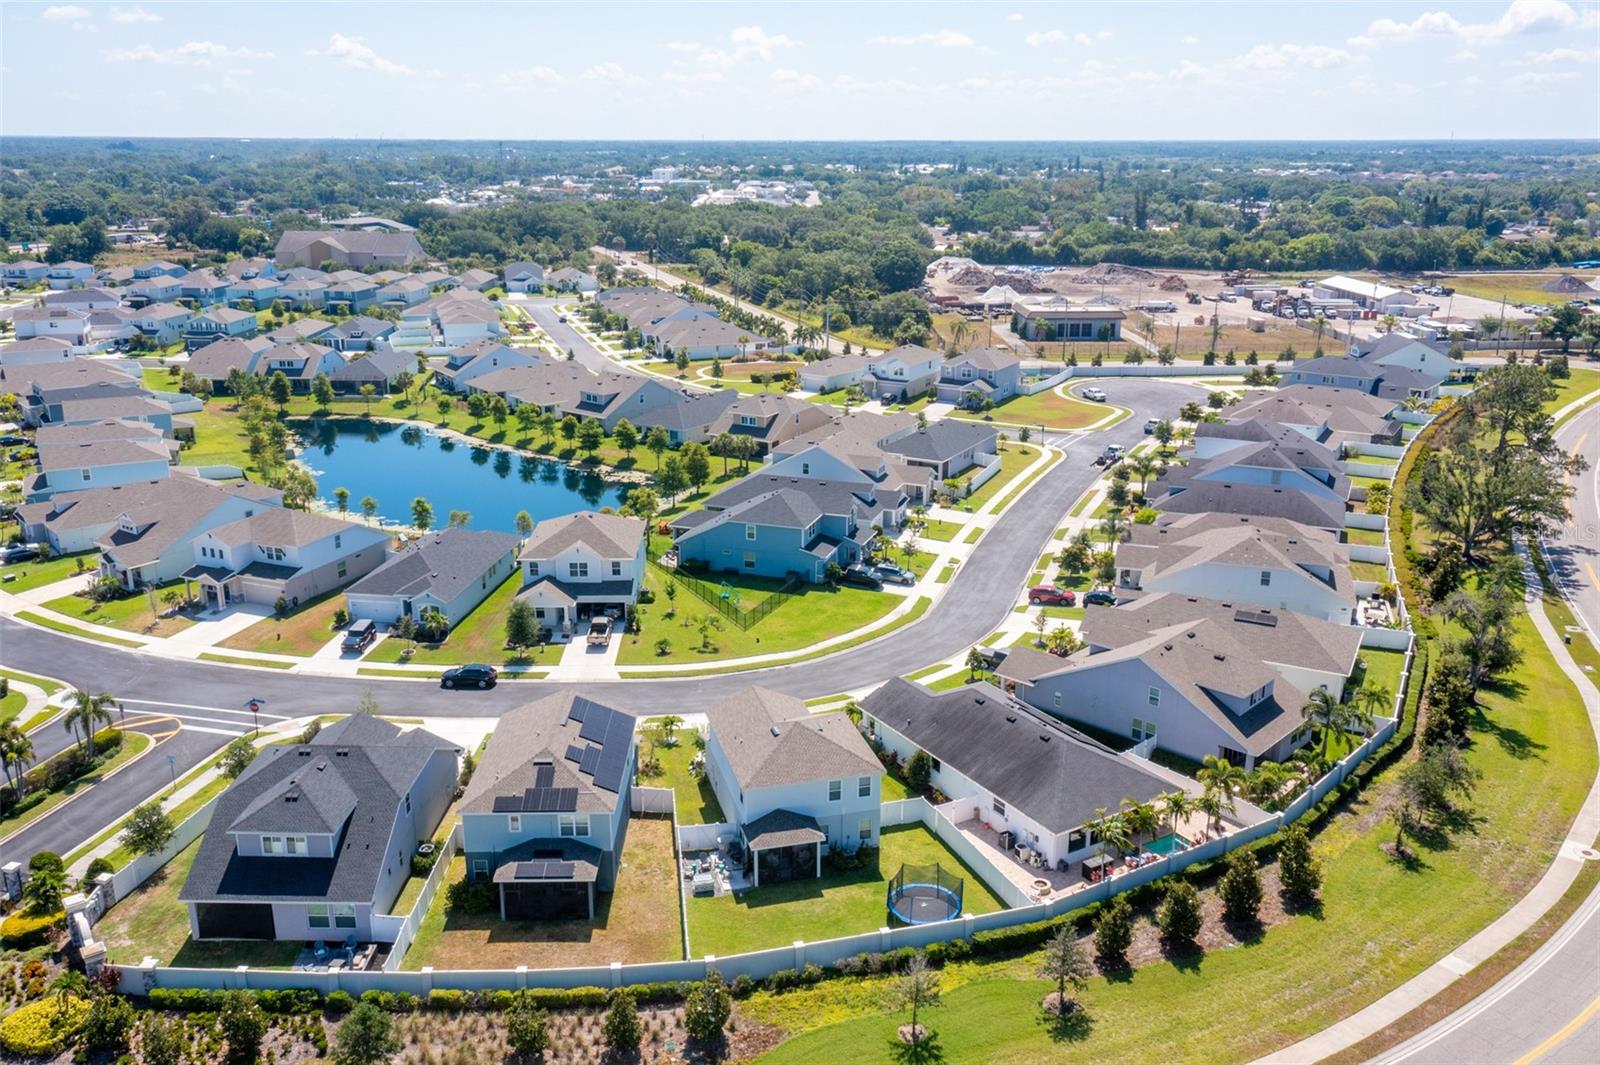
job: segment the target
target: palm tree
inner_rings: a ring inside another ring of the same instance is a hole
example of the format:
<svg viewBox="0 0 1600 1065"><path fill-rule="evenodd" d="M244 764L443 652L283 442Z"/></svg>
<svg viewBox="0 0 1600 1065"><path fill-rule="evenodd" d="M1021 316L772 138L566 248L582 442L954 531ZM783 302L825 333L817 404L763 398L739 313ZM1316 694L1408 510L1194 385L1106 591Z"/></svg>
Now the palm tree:
<svg viewBox="0 0 1600 1065"><path fill-rule="evenodd" d="M1322 756L1326 757L1328 746L1332 731L1337 727L1342 715L1339 702L1325 686L1313 690L1301 708L1302 718L1322 732L1320 750Z"/></svg>
<svg viewBox="0 0 1600 1065"><path fill-rule="evenodd" d="M116 704L115 696L104 692L93 694L79 688L72 693L72 704L64 715L64 725L74 736L76 741L78 727L82 727L87 743L87 754L91 760L95 754L94 734L102 724L109 726L114 720L111 710Z"/></svg>
<svg viewBox="0 0 1600 1065"><path fill-rule="evenodd" d="M1225 802L1222 796L1216 791L1208 788L1196 802L1196 811L1206 815L1208 833L1213 836L1217 835L1220 831L1223 808L1227 807L1231 808L1231 799Z"/></svg>
<svg viewBox="0 0 1600 1065"><path fill-rule="evenodd" d="M1099 819L1094 825L1094 835L1104 844L1114 848L1119 858L1129 851L1135 849L1134 835L1126 817L1118 812Z"/></svg>
<svg viewBox="0 0 1600 1065"><path fill-rule="evenodd" d="M1382 316L1379 321L1383 328L1385 333L1392 333L1398 324L1398 317L1391 313Z"/></svg>
<svg viewBox="0 0 1600 1065"><path fill-rule="evenodd" d="M1154 805L1147 802L1134 802L1125 798L1122 801L1122 816L1135 842L1142 836L1147 836L1153 840L1160 825L1160 817Z"/></svg>
<svg viewBox="0 0 1600 1065"><path fill-rule="evenodd" d="M422 609L418 616L418 626L436 641L442 640L449 627L448 617L437 607L430 606Z"/></svg>
<svg viewBox="0 0 1600 1065"><path fill-rule="evenodd" d="M85 974L69 969L64 971L52 981L50 987L53 992L59 1016L71 998L86 998L89 990Z"/></svg>
<svg viewBox="0 0 1600 1065"><path fill-rule="evenodd" d="M3 770L8 784L12 782L12 763L11 750L18 737L27 738L13 722L7 722L0 726L0 770ZM17 798L21 799L21 787L13 787Z"/></svg>
<svg viewBox="0 0 1600 1065"><path fill-rule="evenodd" d="M1246 796L1253 802L1260 804L1272 804L1288 777L1288 771L1278 762L1264 762L1257 765L1253 772L1249 774L1245 789Z"/></svg>
<svg viewBox="0 0 1600 1065"><path fill-rule="evenodd" d="M15 768L16 797L20 800L26 795L26 768L35 760L35 751L30 737L14 724L9 724L0 743L0 757Z"/></svg>
<svg viewBox="0 0 1600 1065"><path fill-rule="evenodd" d="M1386 687L1373 683L1367 683L1358 691L1355 701L1359 716L1352 723L1358 725L1364 734L1370 732L1374 717L1390 708L1393 703L1393 695Z"/></svg>
<svg viewBox="0 0 1600 1065"><path fill-rule="evenodd" d="M1127 523L1126 515L1114 509L1103 518L1100 527L1103 539L1108 545L1119 542Z"/></svg>
<svg viewBox="0 0 1600 1065"><path fill-rule="evenodd" d="M1235 797L1246 785L1248 777L1243 768L1218 755L1207 755L1203 760L1202 767L1196 776L1206 789L1198 805L1210 817L1213 834L1220 829L1221 813L1225 809L1231 812L1235 809Z"/></svg>
<svg viewBox="0 0 1600 1065"><path fill-rule="evenodd" d="M1145 492L1148 480L1157 473L1161 465L1159 460L1152 452L1140 452L1135 454L1128 460L1127 465L1129 472L1138 477L1141 495Z"/></svg>
<svg viewBox="0 0 1600 1065"><path fill-rule="evenodd" d="M1162 812L1172 833L1176 834L1179 822L1193 814L1196 809L1196 802L1187 792L1181 790L1165 794L1160 797Z"/></svg>

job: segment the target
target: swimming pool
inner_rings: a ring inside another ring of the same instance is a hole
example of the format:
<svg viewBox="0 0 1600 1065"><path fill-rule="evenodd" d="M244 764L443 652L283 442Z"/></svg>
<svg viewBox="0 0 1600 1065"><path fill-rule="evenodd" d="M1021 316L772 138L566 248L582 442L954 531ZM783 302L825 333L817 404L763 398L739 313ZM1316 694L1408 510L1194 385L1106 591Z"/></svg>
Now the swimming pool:
<svg viewBox="0 0 1600 1065"><path fill-rule="evenodd" d="M1145 845L1143 849L1147 852L1159 855L1167 855L1179 852L1193 846L1192 842L1177 834L1168 834Z"/></svg>

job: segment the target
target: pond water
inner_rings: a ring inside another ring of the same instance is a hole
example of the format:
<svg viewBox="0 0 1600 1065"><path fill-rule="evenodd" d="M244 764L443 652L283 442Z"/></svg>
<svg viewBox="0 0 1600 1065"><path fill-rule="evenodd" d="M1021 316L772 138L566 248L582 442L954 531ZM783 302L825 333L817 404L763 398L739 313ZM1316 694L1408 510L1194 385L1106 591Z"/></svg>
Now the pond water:
<svg viewBox="0 0 1600 1065"><path fill-rule="evenodd" d="M381 518L409 525L412 500L421 495L432 505L436 527L444 526L451 510L467 510L472 516L470 527L515 532L515 514L524 509L536 521L579 511L619 506L627 486L605 480L594 473L554 461L495 448L472 445L413 426L316 422L295 426L301 449L297 458L317 480L319 495L331 508L336 487L350 491L349 511L359 516L362 497L375 498Z"/></svg>

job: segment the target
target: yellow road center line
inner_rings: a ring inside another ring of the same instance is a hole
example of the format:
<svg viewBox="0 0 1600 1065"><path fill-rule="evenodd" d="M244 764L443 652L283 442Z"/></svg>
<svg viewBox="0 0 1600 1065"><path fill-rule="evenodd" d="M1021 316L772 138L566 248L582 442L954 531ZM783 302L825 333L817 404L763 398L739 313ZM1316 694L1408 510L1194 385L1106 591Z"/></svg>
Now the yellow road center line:
<svg viewBox="0 0 1600 1065"><path fill-rule="evenodd" d="M1592 583L1600 590L1600 576L1597 576L1595 571L1591 563L1584 561L1584 567Z"/></svg>
<svg viewBox="0 0 1600 1065"><path fill-rule="evenodd" d="M1529 1065L1567 1041L1575 1032L1600 1013L1600 996L1596 996L1577 1016L1531 1051L1517 1060L1515 1065Z"/></svg>

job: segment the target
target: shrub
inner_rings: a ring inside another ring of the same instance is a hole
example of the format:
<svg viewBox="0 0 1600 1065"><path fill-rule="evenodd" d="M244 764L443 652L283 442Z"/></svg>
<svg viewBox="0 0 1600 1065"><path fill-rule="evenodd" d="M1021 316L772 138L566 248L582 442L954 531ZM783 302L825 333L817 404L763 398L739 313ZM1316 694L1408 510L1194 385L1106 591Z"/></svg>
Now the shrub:
<svg viewBox="0 0 1600 1065"><path fill-rule="evenodd" d="M484 914L498 912L498 896L493 882L483 881L462 880L451 883L447 889L447 904L450 909L469 914Z"/></svg>
<svg viewBox="0 0 1600 1065"><path fill-rule="evenodd" d="M28 867L31 873L36 873L46 869L52 869L56 871L65 872L65 866L62 858L58 853L47 851L41 851L34 854L29 860Z"/></svg>
<svg viewBox="0 0 1600 1065"><path fill-rule="evenodd" d="M258 1060L268 1021L253 995L245 991L230 991L224 995L221 1009L218 1015L218 1029L228 1045L223 1059L230 1065L248 1065Z"/></svg>
<svg viewBox="0 0 1600 1065"><path fill-rule="evenodd" d="M14 1053L31 1056L52 1056L60 1052L79 1030L89 1010L89 1004L73 995L61 1002L53 997L34 1002L15 1010L0 1021L0 1046Z"/></svg>
<svg viewBox="0 0 1600 1065"><path fill-rule="evenodd" d="M877 847L863 843L852 853L836 847L829 850L823 857L824 864L831 872L848 872L877 867L879 855Z"/></svg>
<svg viewBox="0 0 1600 1065"><path fill-rule="evenodd" d="M441 853L441 844L436 839L433 851L425 854L418 852L413 853L410 858L410 870L412 875L419 877L426 878L435 866Z"/></svg>
<svg viewBox="0 0 1600 1065"><path fill-rule="evenodd" d="M1236 924L1245 924L1255 921L1258 915L1262 899L1262 889L1257 856L1253 850L1241 849L1231 853L1226 862L1226 869L1218 884L1218 890L1223 902L1226 919Z"/></svg>
<svg viewBox="0 0 1600 1065"><path fill-rule="evenodd" d="M642 1028L634 998L629 990L623 989L616 992L612 997L610 1006L605 1016L602 1029L603 1038L606 1046L612 1053L622 1055L634 1054L638 1051L642 1036Z"/></svg>
<svg viewBox="0 0 1600 1065"><path fill-rule="evenodd" d="M1281 831L1278 850L1280 879L1284 890L1290 899L1303 904L1309 903L1315 899L1320 889L1321 877L1320 865L1312 852L1309 836L1303 826L1296 823L1287 826Z"/></svg>
<svg viewBox="0 0 1600 1065"><path fill-rule="evenodd" d="M89 886L93 885L97 877L104 873L115 873L115 867L109 860L103 857L96 857L89 865L84 875L84 883Z"/></svg>
<svg viewBox="0 0 1600 1065"><path fill-rule="evenodd" d="M1126 953L1131 945L1133 935L1131 906L1121 894L1112 897L1101 909L1094 926L1094 942L1097 955L1103 965L1120 967L1126 964Z"/></svg>
<svg viewBox="0 0 1600 1065"><path fill-rule="evenodd" d="M913 792L919 794L927 790L931 776L931 760L927 752L918 749L906 763L905 774L907 784Z"/></svg>
<svg viewBox="0 0 1600 1065"><path fill-rule="evenodd" d="M144 1065L181 1065L184 1047L181 1023L174 1022L155 1012L147 1012L142 1019L140 1030L140 1057Z"/></svg>
<svg viewBox="0 0 1600 1065"><path fill-rule="evenodd" d="M392 1031L392 1021L388 1014L369 1003L360 1003L342 1023L335 1034L333 1060L339 1065L371 1065L388 1060L401 1049L401 1044Z"/></svg>
<svg viewBox="0 0 1600 1065"><path fill-rule="evenodd" d="M1202 918L1198 893L1192 884L1180 879L1175 881L1168 889L1166 897L1159 909L1157 923L1164 938L1173 946L1191 946L1202 928Z"/></svg>
<svg viewBox="0 0 1600 1065"><path fill-rule="evenodd" d="M427 1004L430 1009L446 1011L460 1011L468 1005L468 993L455 989L434 989L429 992Z"/></svg>
<svg viewBox="0 0 1600 1065"><path fill-rule="evenodd" d="M354 1009L356 1003L354 999L348 992L341 990L336 990L329 993L326 998L324 1004L326 1011L335 1015L343 1015Z"/></svg>
<svg viewBox="0 0 1600 1065"><path fill-rule="evenodd" d="M732 1006L731 994L720 973L713 969L705 979L692 987L686 999L684 1011L684 1023L690 1037L708 1044L714 1044L719 1041L731 1014Z"/></svg>
<svg viewBox="0 0 1600 1065"><path fill-rule="evenodd" d="M108 994L94 998L85 1017L80 1034L82 1048L92 1054L122 1055L128 1053L131 1033L135 1022L135 1013L128 1001L120 995Z"/></svg>
<svg viewBox="0 0 1600 1065"><path fill-rule="evenodd" d="M65 920L64 912L59 910L41 913L29 909L11 914L0 925L0 946L10 949L23 950L42 945L49 940L51 927Z"/></svg>
<svg viewBox="0 0 1600 1065"><path fill-rule="evenodd" d="M516 996L511 1007L506 1013L507 1040L512 1049L521 1054L537 1058L544 1053L549 1043L546 1015L526 992Z"/></svg>

